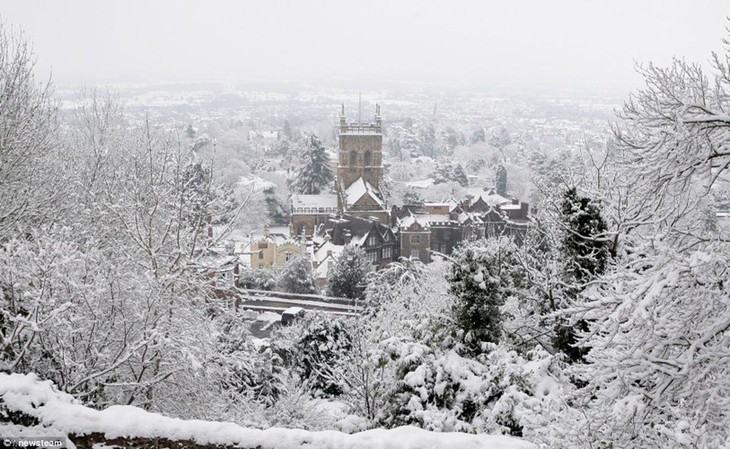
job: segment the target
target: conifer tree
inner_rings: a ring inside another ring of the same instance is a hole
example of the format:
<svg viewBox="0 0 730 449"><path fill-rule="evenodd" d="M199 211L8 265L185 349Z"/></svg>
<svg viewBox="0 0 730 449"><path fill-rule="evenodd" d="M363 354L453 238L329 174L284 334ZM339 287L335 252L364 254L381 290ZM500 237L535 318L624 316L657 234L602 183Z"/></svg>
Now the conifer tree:
<svg viewBox="0 0 730 449"><path fill-rule="evenodd" d="M278 285L280 291L298 294L314 294L318 293L317 289L313 283L311 266L311 262L304 257L297 257L290 261L286 266L283 271L280 279Z"/></svg>
<svg viewBox="0 0 730 449"><path fill-rule="evenodd" d="M573 301L588 282L603 274L606 270L610 254L609 242L604 238L607 227L600 210L600 206L590 198L578 195L577 190L573 187L565 191L561 205L561 219L565 228L561 249L561 256L563 264L563 279L566 285L564 293L568 301ZM581 320L572 325L562 322L556 326L553 342L554 346L568 356L572 362L581 361L587 352L586 348L576 347L576 333L588 330L588 324Z"/></svg>
<svg viewBox="0 0 730 449"><path fill-rule="evenodd" d="M458 299L453 308L454 317L460 329L464 331L464 344L474 355L482 352L482 342L499 343L503 332L502 317L500 309L508 296L512 294L513 287L519 284L513 243L504 237L498 240L471 242L460 247L453 255L454 262L447 277L450 293Z"/></svg>
<svg viewBox="0 0 730 449"><path fill-rule="evenodd" d="M506 195L507 189L507 172L504 166L500 164L497 169L496 176L496 193L503 196Z"/></svg>
<svg viewBox="0 0 730 449"><path fill-rule="evenodd" d="M352 298L353 299L363 299L366 286L366 277L369 271L369 267L364 250L362 248L353 246L346 246L342 252L334 268L334 271L328 280L327 289L327 294L331 296Z"/></svg>
<svg viewBox="0 0 730 449"><path fill-rule="evenodd" d="M325 147L315 134L311 134L304 141L299 156L299 161L300 165L296 168L293 179L290 180L290 186L293 191L302 194L319 194L326 189L327 185L334 180L334 174L331 168L329 159Z"/></svg>
<svg viewBox="0 0 730 449"><path fill-rule="evenodd" d="M452 174L452 180L458 183L462 187L468 187L469 181L463 166L459 163L454 166Z"/></svg>

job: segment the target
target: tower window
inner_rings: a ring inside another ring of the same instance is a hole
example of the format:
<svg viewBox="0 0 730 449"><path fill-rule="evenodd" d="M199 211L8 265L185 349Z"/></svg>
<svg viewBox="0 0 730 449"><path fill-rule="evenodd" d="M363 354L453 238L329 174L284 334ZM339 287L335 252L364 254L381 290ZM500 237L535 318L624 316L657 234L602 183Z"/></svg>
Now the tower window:
<svg viewBox="0 0 730 449"><path fill-rule="evenodd" d="M350 165L355 165L357 160L357 153L353 151L353 152L350 153Z"/></svg>
<svg viewBox="0 0 730 449"><path fill-rule="evenodd" d="M366 166L370 166L371 164L371 153L370 151L366 151L364 154L364 165Z"/></svg>

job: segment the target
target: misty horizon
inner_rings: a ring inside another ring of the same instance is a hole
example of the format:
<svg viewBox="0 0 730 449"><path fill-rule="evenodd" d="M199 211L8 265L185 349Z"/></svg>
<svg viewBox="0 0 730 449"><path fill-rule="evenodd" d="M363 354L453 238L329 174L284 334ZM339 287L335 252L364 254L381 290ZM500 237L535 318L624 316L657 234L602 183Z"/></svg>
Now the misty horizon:
<svg viewBox="0 0 730 449"><path fill-rule="evenodd" d="M448 86L475 89L611 93L621 96L641 86L641 77L634 72L636 64L668 65L674 56L707 65L712 50L721 50L730 2L719 0L704 2L701 9L684 2L615 2L587 3L573 0L559 3L527 2L516 5L482 5L460 2L452 6L439 2L401 2L391 5L381 1L343 5L331 1L303 4L280 1L263 4L230 2L152 2L100 3L85 1L51 3L7 1L1 15L6 24L23 30L32 41L38 75L51 76L56 83L93 84L133 82L149 83L224 80L285 85L289 84L377 89L392 86Z"/></svg>

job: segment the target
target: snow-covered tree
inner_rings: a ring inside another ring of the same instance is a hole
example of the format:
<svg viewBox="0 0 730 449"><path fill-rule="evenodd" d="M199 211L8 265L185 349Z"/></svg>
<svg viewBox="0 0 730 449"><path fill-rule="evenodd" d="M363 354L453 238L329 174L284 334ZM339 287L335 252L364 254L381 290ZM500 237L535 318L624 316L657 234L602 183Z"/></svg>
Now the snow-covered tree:
<svg viewBox="0 0 730 449"><path fill-rule="evenodd" d="M278 289L285 292L301 294L310 294L319 293L313 282L311 261L306 257L296 257L289 262L284 268L279 278L278 285Z"/></svg>
<svg viewBox="0 0 730 449"><path fill-rule="evenodd" d="M318 194L325 190L330 183L334 180L334 174L331 168L329 157L323 144L315 134L310 134L303 142L298 157L300 165L296 167L293 178L290 181L290 185L293 191L303 194Z"/></svg>
<svg viewBox="0 0 730 449"><path fill-rule="evenodd" d="M500 308L513 293L514 286L520 284L519 272L514 255L515 250L514 243L505 238L467 242L454 252L452 265L447 278L450 285L450 293L456 297L453 312L457 325L464 333L464 343L473 354L483 353L483 343L498 343L502 336L502 316Z"/></svg>
<svg viewBox="0 0 730 449"><path fill-rule="evenodd" d="M506 128L503 126L498 129L499 130L494 130L491 135L489 140L489 144L496 148L503 151L505 147L511 144L512 141L509 133Z"/></svg>
<svg viewBox="0 0 730 449"><path fill-rule="evenodd" d="M505 196L507 192L507 171L504 165L500 164L497 168L496 173L496 193L500 195Z"/></svg>
<svg viewBox="0 0 730 449"><path fill-rule="evenodd" d="M565 191L561 207L561 219L563 226L563 235L560 250L560 258L562 262L562 273L563 287L560 294L564 296L561 304L557 304L556 308L571 307L578 295L588 283L600 277L606 270L610 255L610 240L607 235L607 226L602 216L600 206L589 198L579 195L574 187ZM576 332L588 331L588 325L583 319L569 324L570 317L564 318L556 326L553 341L555 348L563 352L573 361L581 360L587 351L583 348L576 347Z"/></svg>
<svg viewBox="0 0 730 449"><path fill-rule="evenodd" d="M35 60L28 39L21 33L8 33L0 23L0 136L0 233L0 242L21 227L36 226L55 220L49 209L64 203L61 199L64 192L59 190L58 179L51 176L55 168L48 158L56 154L57 104L52 98L53 89L51 83L37 84L33 73Z"/></svg>
<svg viewBox="0 0 730 449"><path fill-rule="evenodd" d="M352 343L351 330L343 318L335 317L324 313L310 312L289 327L283 329L274 338L279 346L277 350L283 355L288 364L312 390L319 394L330 396L335 396L342 393L342 386L332 374L336 364L344 357L351 348Z"/></svg>
<svg viewBox="0 0 730 449"><path fill-rule="evenodd" d="M349 245L344 248L335 265L332 275L329 277L326 290L328 295L338 297L345 297L355 299L364 299L364 295L369 269L369 264L363 249L352 245Z"/></svg>
<svg viewBox="0 0 730 449"><path fill-rule="evenodd" d="M573 312L590 323L590 330L582 335L582 345L590 349L585 358L590 363L572 368L587 384L578 400L586 417L580 429L593 435L591 444L607 447L721 447L728 442L728 362L728 292L727 273L730 251L726 240L704 225L701 215L713 187L727 177L730 160L727 144L730 128L727 115L730 86L730 53L714 55L714 72L709 79L700 66L678 60L665 69L650 65L641 69L647 85L627 102L614 129L618 160L622 173L614 181L613 209L623 213L617 216L623 244L616 251L618 259L600 279L587 286Z"/></svg>

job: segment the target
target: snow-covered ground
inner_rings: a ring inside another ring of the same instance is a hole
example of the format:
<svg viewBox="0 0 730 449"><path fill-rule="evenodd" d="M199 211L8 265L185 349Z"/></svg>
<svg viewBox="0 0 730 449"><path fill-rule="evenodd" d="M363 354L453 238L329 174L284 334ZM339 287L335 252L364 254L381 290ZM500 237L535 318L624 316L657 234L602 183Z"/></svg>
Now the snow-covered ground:
<svg viewBox="0 0 730 449"><path fill-rule="evenodd" d="M235 444L245 447L288 449L305 447L309 449L330 448L345 449L349 448L366 449L380 448L397 449L435 449L439 448L480 449L535 449L533 444L512 437L453 433L435 433L412 427L402 427L394 429L375 429L353 434L331 431L312 432L294 429L271 428L262 430L241 427L232 423L212 422L196 420L182 420L148 412L133 406L113 406L101 411L91 409L80 404L67 394L57 391L50 381L41 381L34 375L0 374L0 404L6 409L35 417L40 422L40 426L28 427L5 423L0 424L0 434L7 436L40 436L100 433L109 439L121 437L162 438L173 440L190 440L200 444Z"/></svg>

